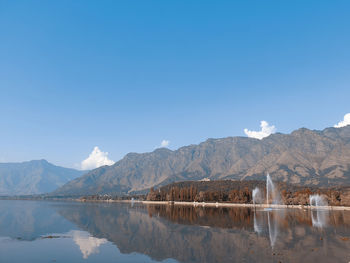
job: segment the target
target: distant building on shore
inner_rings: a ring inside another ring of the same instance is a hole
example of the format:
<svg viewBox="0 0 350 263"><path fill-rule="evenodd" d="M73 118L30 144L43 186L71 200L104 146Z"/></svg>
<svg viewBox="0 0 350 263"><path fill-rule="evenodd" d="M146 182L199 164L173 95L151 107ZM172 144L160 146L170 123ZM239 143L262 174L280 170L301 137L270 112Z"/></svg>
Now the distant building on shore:
<svg viewBox="0 0 350 263"><path fill-rule="evenodd" d="M204 178L198 181L202 181L207 182L211 180L208 178Z"/></svg>

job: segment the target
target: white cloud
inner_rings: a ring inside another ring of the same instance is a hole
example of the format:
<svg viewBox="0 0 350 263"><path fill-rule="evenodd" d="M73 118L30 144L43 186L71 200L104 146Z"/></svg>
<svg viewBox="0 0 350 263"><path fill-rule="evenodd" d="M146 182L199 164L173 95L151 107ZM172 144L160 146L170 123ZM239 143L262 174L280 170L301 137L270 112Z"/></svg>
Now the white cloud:
<svg viewBox="0 0 350 263"><path fill-rule="evenodd" d="M103 152L96 146L90 154L89 157L81 162L81 169L84 170L88 170L97 168L101 166L108 165L112 165L115 163L114 161L109 159L108 156L108 152Z"/></svg>
<svg viewBox="0 0 350 263"><path fill-rule="evenodd" d="M165 148L163 147L168 147L170 143L170 141L168 140L162 140L160 147Z"/></svg>
<svg viewBox="0 0 350 263"><path fill-rule="evenodd" d="M334 125L335 128L339 128L344 127L348 125L350 125L350 113L348 113L344 115L344 118L342 122L341 120L338 124Z"/></svg>
<svg viewBox="0 0 350 263"><path fill-rule="evenodd" d="M90 236L87 232L83 231L79 231L75 230L76 231L71 231L71 233L73 237L74 242L78 245L80 250L83 255L83 258L86 259L92 254L100 253L99 252L99 247L103 244L107 243L107 240L103 238L101 239Z"/></svg>
<svg viewBox="0 0 350 263"><path fill-rule="evenodd" d="M265 121L261 121L260 124L261 130L259 131L251 131L247 129L244 129L245 134L249 137L252 138L260 139L260 140L276 132L276 129L274 125L271 125L271 126Z"/></svg>

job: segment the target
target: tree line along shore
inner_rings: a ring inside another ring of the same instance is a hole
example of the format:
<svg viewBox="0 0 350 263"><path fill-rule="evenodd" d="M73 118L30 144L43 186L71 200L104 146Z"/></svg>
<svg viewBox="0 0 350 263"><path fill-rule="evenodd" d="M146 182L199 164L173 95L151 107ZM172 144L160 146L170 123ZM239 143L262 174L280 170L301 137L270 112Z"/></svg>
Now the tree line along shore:
<svg viewBox="0 0 350 263"><path fill-rule="evenodd" d="M222 180L218 181L190 181L173 183L159 188L157 189L151 188L145 200L152 201L168 201L191 202L216 202L225 203L248 204L253 204L253 197L252 193L254 188L259 188L262 193L262 196L266 196L266 186L264 181L243 181ZM315 194L321 195L330 206L350 206L350 187L337 187L327 188L305 187L293 185L289 185L284 183L275 183L281 198L281 202L286 205L310 205L309 196ZM261 200L261 203L266 203L266 200Z"/></svg>
<svg viewBox="0 0 350 263"><path fill-rule="evenodd" d="M156 202L195 202L237 204L253 204L253 197L252 193L254 188L259 188L263 196L266 196L266 185L265 181L259 181L255 180L247 181L220 180L214 181L188 181L172 183L158 188L151 188L147 194L122 196L109 194L97 195L87 195L79 198L80 201L95 201L120 200L136 200ZM278 182L275 182L276 186L281 198L281 203L288 205L310 205L309 199L310 195L317 194L322 196L329 206L350 206L350 186L341 186L325 188L311 187L305 187ZM261 200L261 203L266 203L266 200Z"/></svg>

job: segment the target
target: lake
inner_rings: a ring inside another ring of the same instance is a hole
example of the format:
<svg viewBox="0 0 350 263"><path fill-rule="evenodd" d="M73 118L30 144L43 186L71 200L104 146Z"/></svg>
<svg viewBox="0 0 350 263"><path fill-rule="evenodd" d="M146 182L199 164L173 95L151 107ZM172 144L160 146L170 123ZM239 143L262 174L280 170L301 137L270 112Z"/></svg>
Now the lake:
<svg viewBox="0 0 350 263"><path fill-rule="evenodd" d="M2 200L0 204L0 262L152 262L326 262L350 262L350 211L305 210L301 209L285 209L266 211L262 209L255 210L251 208L227 208L156 205L145 205L138 203L94 203L27 201L12 201Z"/></svg>

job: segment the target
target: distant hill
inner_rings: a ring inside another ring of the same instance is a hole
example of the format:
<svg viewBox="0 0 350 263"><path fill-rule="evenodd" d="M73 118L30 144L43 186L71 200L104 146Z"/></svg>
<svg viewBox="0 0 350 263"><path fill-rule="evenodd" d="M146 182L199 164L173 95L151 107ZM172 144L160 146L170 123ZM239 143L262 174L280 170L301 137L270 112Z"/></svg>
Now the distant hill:
<svg viewBox="0 0 350 263"><path fill-rule="evenodd" d="M86 171L82 171L56 166L44 160L35 160L33 161L18 163L0 163L0 195L23 195L47 193L55 190L69 181L81 176Z"/></svg>
<svg viewBox="0 0 350 263"><path fill-rule="evenodd" d="M350 125L342 128L328 128L321 131L302 128L288 134L276 133L261 140L244 137L231 137L219 139L210 139L198 145L192 145L180 148L174 151L164 148L158 149L150 153L139 154L135 153L129 153L121 160L111 166L105 166L95 169L84 175L66 184L53 193L59 195L71 194L124 193L148 189L153 186L165 185L172 182L208 178L212 180L219 179L256 180L264 179L268 171L274 180L300 185L321 186L350 185Z"/></svg>

